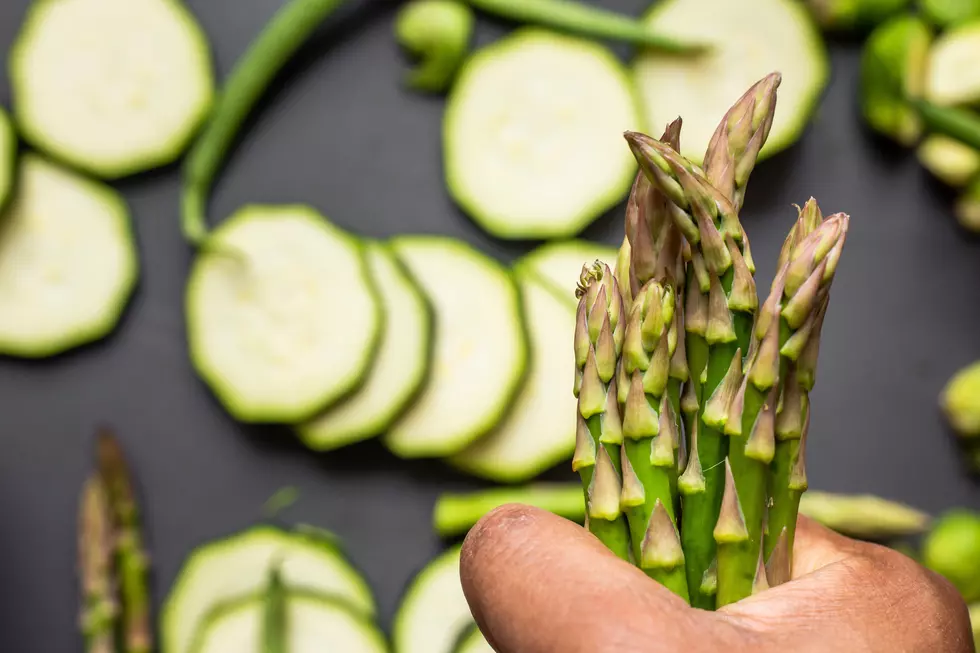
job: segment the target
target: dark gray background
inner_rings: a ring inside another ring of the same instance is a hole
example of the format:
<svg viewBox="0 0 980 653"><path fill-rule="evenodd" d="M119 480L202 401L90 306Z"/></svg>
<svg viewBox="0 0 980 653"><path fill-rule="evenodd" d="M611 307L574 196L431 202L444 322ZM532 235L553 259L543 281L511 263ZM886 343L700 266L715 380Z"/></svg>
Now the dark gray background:
<svg viewBox="0 0 980 653"><path fill-rule="evenodd" d="M296 445L287 430L243 427L227 417L192 371L187 358L181 302L191 253L178 234L178 173L171 168L120 183L133 208L143 269L140 287L118 331L104 343L37 365L0 359L0 649L17 653L82 650L76 633L75 524L77 493L90 464L93 427L104 421L117 427L139 476L156 573L154 591L157 603L164 597L185 555L197 544L247 526L260 517L260 505L279 487L296 485L302 498L285 516L336 530L375 590L386 629L406 581L442 546L429 527L432 503L442 489L480 486L432 462L400 462L373 442L328 455L315 456ZM980 488L965 475L937 408L937 395L957 368L980 357L980 243L957 228L950 211L950 197L928 179L911 154L880 144L863 130L855 109L858 47L841 43L832 46L833 81L803 142L760 167L752 179L743 216L763 280L770 279L777 250L796 213L791 205L815 195L826 212L848 211L853 222L824 331L809 451L810 487L839 491L871 491L934 511L958 504L980 508ZM485 235L452 205L442 186L439 134L443 100L405 92L400 83L405 62L391 34L396 2L354 2L320 32L278 82L222 176L209 214L215 222L247 202L310 202L342 226L374 238L410 231L458 236L507 261L533 245L497 242ZM189 1L209 35L222 78L282 2L278 0ZM0 3L0 51L7 52L29 0L5 0ZM622 207L587 229L585 237L619 244ZM478 41L487 43L509 27L481 17ZM644 9L643 0L609 0L605 4L637 15ZM9 85L0 83L0 102L9 106ZM549 477L574 478L562 468Z"/></svg>

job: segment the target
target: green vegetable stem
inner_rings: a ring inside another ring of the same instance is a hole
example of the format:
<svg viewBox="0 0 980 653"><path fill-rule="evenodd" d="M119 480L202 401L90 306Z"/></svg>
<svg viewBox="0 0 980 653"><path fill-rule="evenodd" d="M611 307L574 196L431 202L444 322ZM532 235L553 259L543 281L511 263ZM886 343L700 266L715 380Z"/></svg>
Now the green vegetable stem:
<svg viewBox="0 0 980 653"><path fill-rule="evenodd" d="M460 65L467 55L474 27L474 15L470 8L455 0L412 0L401 9L396 20L395 31L398 42L407 50L420 58L420 63L408 74L407 83L410 87L427 92L440 92L447 89Z"/></svg>

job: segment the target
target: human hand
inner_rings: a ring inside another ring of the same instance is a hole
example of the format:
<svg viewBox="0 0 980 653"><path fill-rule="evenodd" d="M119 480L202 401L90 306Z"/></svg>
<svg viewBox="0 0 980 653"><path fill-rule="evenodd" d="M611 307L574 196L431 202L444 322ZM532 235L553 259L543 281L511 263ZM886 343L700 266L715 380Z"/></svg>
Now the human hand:
<svg viewBox="0 0 980 653"><path fill-rule="evenodd" d="M966 604L950 583L895 550L845 538L802 516L797 530L792 581L712 613L694 609L631 565L614 556L585 529L565 519L531 507L510 505L486 515L468 534L461 553L461 578L468 603L485 637L498 653L571 653L576 651L631 653L679 652L772 653L842 652L853 653L969 653L975 652Z"/></svg>

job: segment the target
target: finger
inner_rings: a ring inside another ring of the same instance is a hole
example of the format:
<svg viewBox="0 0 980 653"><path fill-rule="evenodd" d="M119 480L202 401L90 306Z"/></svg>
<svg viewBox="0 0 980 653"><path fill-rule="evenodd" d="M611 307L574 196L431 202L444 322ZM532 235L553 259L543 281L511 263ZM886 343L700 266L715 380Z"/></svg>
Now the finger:
<svg viewBox="0 0 980 653"><path fill-rule="evenodd" d="M793 580L723 609L735 622L764 634L765 644L761 650L791 650L800 652L838 650L866 653L953 651L960 652L972 651L969 621L963 601L950 585L904 555L888 548L847 538L811 520L800 517L794 553Z"/></svg>
<svg viewBox="0 0 980 653"><path fill-rule="evenodd" d="M642 571L612 555L593 535L575 523L532 507L512 505L499 508L480 521L466 537L461 557L461 577L466 598L484 634L499 653L532 653L557 651L640 650L637 646L655 636L670 651L672 639L679 648L703 613L690 609L685 602L646 576Z"/></svg>

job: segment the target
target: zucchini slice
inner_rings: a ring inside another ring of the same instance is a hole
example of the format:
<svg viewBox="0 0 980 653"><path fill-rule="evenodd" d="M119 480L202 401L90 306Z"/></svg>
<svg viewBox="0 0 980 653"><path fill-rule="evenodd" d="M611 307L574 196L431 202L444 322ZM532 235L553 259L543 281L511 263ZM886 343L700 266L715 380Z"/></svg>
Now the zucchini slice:
<svg viewBox="0 0 980 653"><path fill-rule="evenodd" d="M449 459L450 463L470 474L501 483L515 483L528 480L559 463L571 459L575 445L576 422L575 413L576 400L568 380L575 378L573 347L575 316L565 301L532 275L518 270L516 274L521 291L530 342L530 356L527 377L514 405L502 423L490 434Z"/></svg>
<svg viewBox="0 0 980 653"><path fill-rule="evenodd" d="M336 596L367 617L373 617L376 609L371 591L363 579L351 565L336 544L325 538L286 532L273 527L259 526L204 545L196 549L184 563L163 607L161 618L162 653L188 653L194 649L194 642L211 612L219 607L263 592L267 584L270 566L277 561L281 561L284 584L292 591L303 591Z"/></svg>
<svg viewBox="0 0 980 653"><path fill-rule="evenodd" d="M636 162L622 138L623 131L642 127L637 98L624 68L608 49L592 41L527 26L473 54L460 71L450 95L444 119L444 150L446 183L453 198L484 230L497 237L511 239L547 239L572 236L626 197L636 173Z"/></svg>
<svg viewBox="0 0 980 653"><path fill-rule="evenodd" d="M372 620L335 597L290 591L286 598L284 639L288 643L282 653L322 653L326 651L349 653L387 653L387 644L383 634ZM262 634L264 598L260 595L235 602L217 609L209 618L197 646L193 649L195 653L264 653Z"/></svg>
<svg viewBox="0 0 980 653"><path fill-rule="evenodd" d="M488 643L480 630L475 623L464 630L454 650L454 653L495 653L494 649Z"/></svg>
<svg viewBox="0 0 980 653"><path fill-rule="evenodd" d="M647 52L637 56L633 73L646 110L646 125L663 126L680 115L684 117L684 133L680 143L682 154L699 165L720 119L748 87L769 73L780 72L782 76L777 108L769 137L758 158L763 160L790 146L800 138L815 110L829 79L829 61L826 46L804 3L794 0L668 0L655 4L647 16L647 24L654 30L672 35L678 39L706 42L715 49L702 57L679 57Z"/></svg>
<svg viewBox="0 0 980 653"><path fill-rule="evenodd" d="M367 246L367 257L372 276L380 295L386 317L386 324L375 361L366 381L357 393L311 421L299 426L298 432L303 442L312 449L322 451L335 449L380 434L399 416L424 382L430 360L432 315L426 298L387 245L375 242Z"/></svg>
<svg viewBox="0 0 980 653"><path fill-rule="evenodd" d="M138 255L131 229L129 209L120 194L102 183L89 179L33 153L21 156L14 194L0 221L0 354L31 358L52 356L100 339L114 330L131 296L139 275Z"/></svg>
<svg viewBox="0 0 980 653"><path fill-rule="evenodd" d="M537 247L518 261L515 267L520 267L536 275L562 297L566 298L573 311L578 304L574 294L583 265L590 265L598 260L609 265L612 270L615 266L619 250L607 245L579 239L547 243Z"/></svg>
<svg viewBox="0 0 980 653"><path fill-rule="evenodd" d="M4 110L0 107L0 210L7 204L14 181L14 174L16 163L16 157L17 139L8 116Z"/></svg>
<svg viewBox="0 0 980 653"><path fill-rule="evenodd" d="M918 146L917 157L922 165L933 175L942 182L953 187L963 187L980 174L980 152L951 138L940 135L930 135Z"/></svg>
<svg viewBox="0 0 980 653"><path fill-rule="evenodd" d="M473 622L473 617L461 586L459 564L461 547L457 545L435 558L418 573L409 586L395 615L392 630L394 653L452 653L460 636Z"/></svg>
<svg viewBox="0 0 980 653"><path fill-rule="evenodd" d="M980 98L980 18L949 30L937 36L930 50L925 92L928 100L937 105L964 105L977 103Z"/></svg>
<svg viewBox="0 0 980 653"><path fill-rule="evenodd" d="M209 236L209 247L195 260L187 288L188 337L193 364L229 412L239 421L299 423L312 417L359 386L371 366L384 320L359 239L333 225L309 206L289 205L285 206L248 206L238 211Z"/></svg>
<svg viewBox="0 0 980 653"><path fill-rule="evenodd" d="M459 452L494 428L503 420L524 380L527 366L528 346L518 289L512 274L497 262L461 241L439 236L400 236L391 241L396 253L419 283L434 308L435 336L432 365L427 382L414 404L387 432L384 442L393 453L404 458L449 456Z"/></svg>
<svg viewBox="0 0 980 653"><path fill-rule="evenodd" d="M15 116L26 142L69 164L103 178L117 178L171 163L182 153L210 109L215 90L208 41L194 17L183 3L172 0L36 0L31 6L8 59Z"/></svg>

